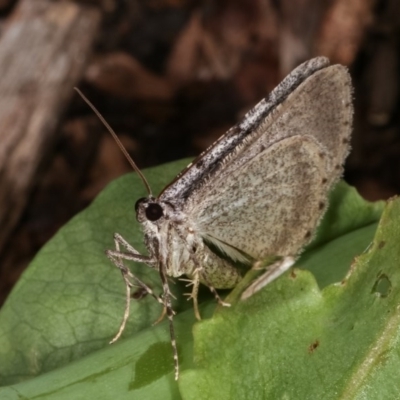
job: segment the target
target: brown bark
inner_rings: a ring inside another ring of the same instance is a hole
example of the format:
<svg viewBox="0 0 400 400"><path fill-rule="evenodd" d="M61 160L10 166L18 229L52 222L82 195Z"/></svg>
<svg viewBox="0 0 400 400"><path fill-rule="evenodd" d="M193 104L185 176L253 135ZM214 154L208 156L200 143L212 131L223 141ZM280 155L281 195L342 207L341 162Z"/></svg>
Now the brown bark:
<svg viewBox="0 0 400 400"><path fill-rule="evenodd" d="M0 229L0 252L25 208L33 182L42 162L52 145L59 120L73 92L73 88L83 74L99 24L100 16L96 10L73 3L41 0L23 0L5 26L0 41Z"/></svg>

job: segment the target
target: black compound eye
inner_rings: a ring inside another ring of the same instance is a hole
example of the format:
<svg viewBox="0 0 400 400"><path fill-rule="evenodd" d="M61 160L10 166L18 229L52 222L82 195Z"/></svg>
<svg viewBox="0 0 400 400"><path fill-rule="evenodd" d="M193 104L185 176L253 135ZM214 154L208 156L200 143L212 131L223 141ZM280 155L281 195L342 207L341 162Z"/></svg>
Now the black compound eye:
<svg viewBox="0 0 400 400"><path fill-rule="evenodd" d="M135 210L137 213L140 203L141 203L147 199L144 197L140 198L136 201L134 208L135 206Z"/></svg>
<svg viewBox="0 0 400 400"><path fill-rule="evenodd" d="M161 206L157 203L150 203L148 207L146 208L145 213L148 220L152 221L156 221L162 217L163 215L163 210Z"/></svg>

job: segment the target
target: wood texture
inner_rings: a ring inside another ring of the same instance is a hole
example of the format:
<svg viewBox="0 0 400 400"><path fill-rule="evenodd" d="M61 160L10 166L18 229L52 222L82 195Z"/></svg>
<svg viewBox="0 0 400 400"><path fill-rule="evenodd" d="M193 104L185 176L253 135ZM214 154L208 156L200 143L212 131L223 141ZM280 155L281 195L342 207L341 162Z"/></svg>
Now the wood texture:
<svg viewBox="0 0 400 400"><path fill-rule="evenodd" d="M68 2L60 2L23 0L20 3L13 16L9 18L0 39L0 252L6 243L10 233L19 219L28 199L31 188L41 164L55 140L55 133L61 116L73 92L73 88L77 83L82 75L99 26L100 16L97 10Z"/></svg>

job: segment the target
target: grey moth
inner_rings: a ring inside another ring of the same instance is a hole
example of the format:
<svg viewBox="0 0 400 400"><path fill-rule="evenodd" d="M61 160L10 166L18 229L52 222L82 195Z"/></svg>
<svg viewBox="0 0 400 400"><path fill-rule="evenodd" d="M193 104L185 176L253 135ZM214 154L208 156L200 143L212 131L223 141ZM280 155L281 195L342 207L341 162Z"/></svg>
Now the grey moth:
<svg viewBox="0 0 400 400"><path fill-rule="evenodd" d="M139 286L142 292L150 294L159 301L170 322L171 337L175 363L175 379L179 374L179 363L172 322L174 314L171 304L171 294L168 282L169 277L177 278L184 275L191 281L195 314L199 318L197 294L200 283L208 286L221 304L226 305L219 297L216 289L233 288L243 276L233 263L240 262L252 267L256 262L272 257L280 258L242 295L248 297L287 270L304 247L312 238L315 230L326 209L328 193L342 173L342 165L348 153L352 122L352 88L349 73L343 65L330 65L328 58L317 57L302 64L287 76L273 91L246 114L241 122L234 126L191 163L157 196L153 195L149 186L139 171L148 191L148 196L137 200L135 206L137 219L142 227L148 254L143 256L119 234L114 235L115 249L107 251L107 255L121 271L126 285L126 308L122 323L114 341L122 335L129 313L132 286ZM162 294L158 295L130 271L124 261L142 262L159 273L162 284Z"/></svg>

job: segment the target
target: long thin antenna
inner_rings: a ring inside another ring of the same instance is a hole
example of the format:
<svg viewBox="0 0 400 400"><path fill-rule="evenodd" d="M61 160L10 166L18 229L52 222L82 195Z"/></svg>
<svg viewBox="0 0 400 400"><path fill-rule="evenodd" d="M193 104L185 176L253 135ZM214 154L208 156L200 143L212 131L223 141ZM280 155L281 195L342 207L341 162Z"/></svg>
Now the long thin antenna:
<svg viewBox="0 0 400 400"><path fill-rule="evenodd" d="M132 167L138 174L145 186L149 196L153 195L152 194L151 189L149 184L145 177L130 156L118 137L115 132L100 113L95 107L79 89L76 87L74 88L81 97L89 106L97 116L112 136L120 149Z"/></svg>

